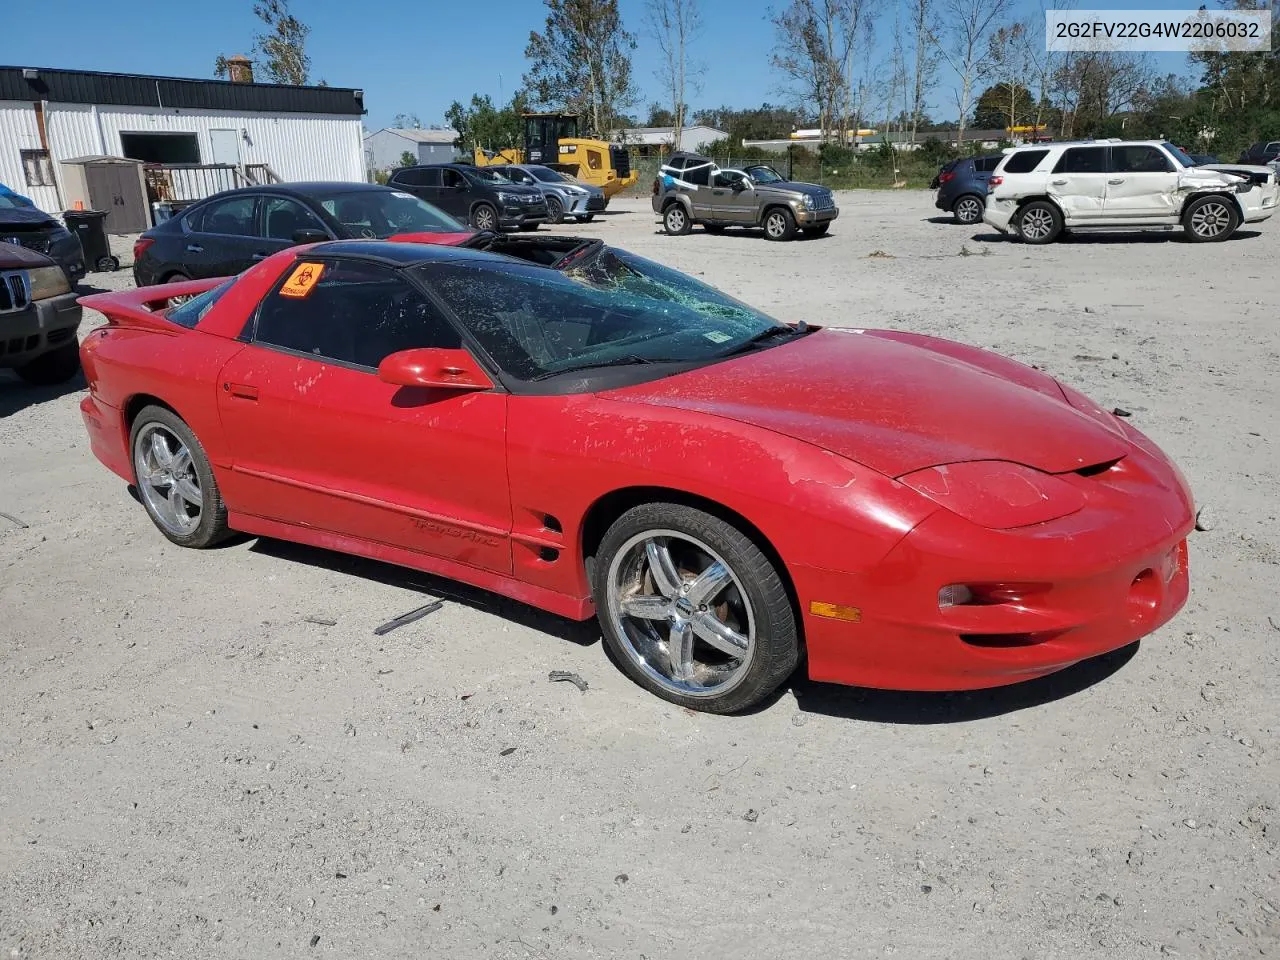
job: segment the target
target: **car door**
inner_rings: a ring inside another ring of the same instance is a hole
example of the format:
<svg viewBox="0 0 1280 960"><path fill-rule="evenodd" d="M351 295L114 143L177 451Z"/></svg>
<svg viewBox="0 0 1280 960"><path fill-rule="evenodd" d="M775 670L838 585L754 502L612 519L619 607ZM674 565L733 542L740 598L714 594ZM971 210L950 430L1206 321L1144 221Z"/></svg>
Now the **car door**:
<svg viewBox="0 0 1280 960"><path fill-rule="evenodd" d="M194 279L235 275L253 265L255 254L261 252L262 244L259 236L257 214L259 194L246 193L213 200L202 208L198 215L189 220L191 228L186 237L182 258L183 273Z"/></svg>
<svg viewBox="0 0 1280 960"><path fill-rule="evenodd" d="M756 193L748 178L738 171L716 171L713 175L711 190L712 196L712 215L715 220L720 222L742 224L752 224L756 223L757 207Z"/></svg>
<svg viewBox="0 0 1280 960"><path fill-rule="evenodd" d="M1048 193L1061 206L1068 222L1102 218L1108 178L1108 146L1069 147L1064 151L1049 176Z"/></svg>
<svg viewBox="0 0 1280 960"><path fill-rule="evenodd" d="M438 199L429 201L464 223L469 222L472 197L470 183L462 173L450 166L436 170L441 181L438 190Z"/></svg>
<svg viewBox="0 0 1280 960"><path fill-rule="evenodd" d="M317 214L296 199L278 195L262 195L259 207L260 232L262 240L259 251L255 252L253 259L258 260L297 244L293 238L296 233L303 230L318 231L333 239L334 235Z"/></svg>
<svg viewBox="0 0 1280 960"><path fill-rule="evenodd" d="M712 187L712 164L704 163L686 168L680 178L690 186L685 191L691 202L694 220L714 220L714 197Z"/></svg>
<svg viewBox="0 0 1280 960"><path fill-rule="evenodd" d="M511 572L511 517L505 453L506 393L398 387L379 380L376 366L390 353L416 347L461 348L460 335L421 292L390 266L353 258L319 258L291 265L263 301L247 333L248 346L228 362L219 375L218 408L233 456L226 496L257 516L455 561L499 573Z"/></svg>
<svg viewBox="0 0 1280 960"><path fill-rule="evenodd" d="M1180 176L1171 159L1158 147L1148 144L1115 144L1110 149L1110 161L1104 205L1104 213L1107 218L1142 218L1175 216L1180 208L1181 200L1176 197Z"/></svg>

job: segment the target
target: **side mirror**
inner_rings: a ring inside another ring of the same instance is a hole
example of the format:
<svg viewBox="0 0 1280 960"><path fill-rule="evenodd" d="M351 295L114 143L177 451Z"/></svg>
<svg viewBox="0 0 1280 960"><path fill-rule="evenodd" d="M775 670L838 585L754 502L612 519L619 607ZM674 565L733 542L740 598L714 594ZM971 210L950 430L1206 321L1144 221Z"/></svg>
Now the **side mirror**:
<svg viewBox="0 0 1280 960"><path fill-rule="evenodd" d="M328 241L330 237L325 231L313 228L296 230L292 235L292 242L295 244L310 244Z"/></svg>
<svg viewBox="0 0 1280 960"><path fill-rule="evenodd" d="M466 391L491 389L493 382L470 353L462 349L419 348L396 352L383 359L378 368L378 376L382 381L393 385Z"/></svg>
<svg viewBox="0 0 1280 960"><path fill-rule="evenodd" d="M748 185L746 181L742 179L735 179L730 188L736 193L746 190Z"/></svg>

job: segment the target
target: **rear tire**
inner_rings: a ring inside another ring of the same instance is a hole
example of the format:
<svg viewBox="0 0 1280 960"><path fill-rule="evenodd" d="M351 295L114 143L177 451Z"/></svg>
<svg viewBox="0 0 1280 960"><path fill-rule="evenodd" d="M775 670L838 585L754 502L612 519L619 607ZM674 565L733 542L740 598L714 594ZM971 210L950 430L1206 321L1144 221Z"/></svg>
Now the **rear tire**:
<svg viewBox="0 0 1280 960"><path fill-rule="evenodd" d="M47 386L66 382L76 375L80 368L78 341L74 339L44 353L14 370L23 381L36 386Z"/></svg>
<svg viewBox="0 0 1280 960"><path fill-rule="evenodd" d="M1184 232L1191 242L1221 242L1230 237L1240 225L1240 215L1230 200L1220 196L1206 196L1194 200L1184 212L1183 219Z"/></svg>
<svg viewBox="0 0 1280 960"><path fill-rule="evenodd" d="M797 235L797 227L794 217L789 209L785 207L775 207L765 212L763 223L765 236L767 240L778 242L791 240Z"/></svg>
<svg viewBox="0 0 1280 960"><path fill-rule="evenodd" d="M668 205L663 213L663 226L666 233L672 236L679 236L688 234L692 228L692 222L684 207L679 202L673 202Z"/></svg>
<svg viewBox="0 0 1280 960"><path fill-rule="evenodd" d="M1032 201L1020 209L1014 220L1016 231L1024 242L1035 245L1048 244L1057 238L1063 229L1063 217L1057 206L1048 201Z"/></svg>
<svg viewBox="0 0 1280 960"><path fill-rule="evenodd" d="M129 447L135 485L150 519L167 539L181 546L195 548L211 547L231 534L227 524L227 511L207 457L197 438L184 421L170 410L157 406L147 406L140 411L131 426ZM156 436L168 452L168 462L155 455ZM189 495L175 499L171 492L176 487ZM192 498L198 494L198 505Z"/></svg>
<svg viewBox="0 0 1280 960"><path fill-rule="evenodd" d="M191 278L180 272L175 272L165 278L165 283L177 283L188 282ZM177 306L190 300L191 295L180 295L169 298L169 306Z"/></svg>
<svg viewBox="0 0 1280 960"><path fill-rule="evenodd" d="M690 506L668 503L648 503L627 510L606 532L592 567L592 587L605 642L621 668L635 682L664 700L695 710L721 714L736 713L761 703L777 690L799 663L801 646L796 618L785 584L775 567L755 543L731 524ZM698 598L699 575L716 563L722 564L721 586ZM651 562L650 546L668 562L659 565L675 588L665 590ZM678 657L673 641L686 637L688 658ZM676 663L683 663L688 669L676 670ZM704 637L718 638L714 646Z"/></svg>
<svg viewBox="0 0 1280 960"><path fill-rule="evenodd" d="M968 226L981 222L985 205L982 199L972 194L966 194L957 199L953 205L952 211L957 223Z"/></svg>

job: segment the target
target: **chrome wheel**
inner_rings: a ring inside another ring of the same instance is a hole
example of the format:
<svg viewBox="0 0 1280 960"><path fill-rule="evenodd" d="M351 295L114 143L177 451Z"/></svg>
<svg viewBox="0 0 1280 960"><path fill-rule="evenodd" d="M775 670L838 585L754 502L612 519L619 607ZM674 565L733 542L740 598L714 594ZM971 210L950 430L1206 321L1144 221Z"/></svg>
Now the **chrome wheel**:
<svg viewBox="0 0 1280 960"><path fill-rule="evenodd" d="M960 223L966 225L974 224L982 217L982 205L975 197L965 197L956 203L954 212Z"/></svg>
<svg viewBox="0 0 1280 960"><path fill-rule="evenodd" d="M740 683L750 667L756 644L756 618L739 577L715 551L695 537L667 529L643 531L627 540L615 554L608 573L604 612L622 643L624 653L653 681L671 693L694 698L722 696Z"/></svg>
<svg viewBox="0 0 1280 960"><path fill-rule="evenodd" d="M1230 228L1233 218L1233 212L1223 201L1209 201L1200 205L1192 214L1190 222L1192 231L1199 237L1206 239L1214 239Z"/></svg>
<svg viewBox="0 0 1280 960"><path fill-rule="evenodd" d="M492 207L485 205L481 205L474 212L472 216L474 226L481 231L493 231L496 227L496 214Z"/></svg>
<svg viewBox="0 0 1280 960"><path fill-rule="evenodd" d="M135 439L133 458L138 487L150 514L163 529L177 536L186 536L192 533L200 522L203 500L200 482L190 451L182 440L161 423L150 423L141 429Z"/></svg>
<svg viewBox="0 0 1280 960"><path fill-rule="evenodd" d="M766 219L765 226L766 232L771 239L779 239L783 237L787 230L787 221L785 216L780 212L774 212Z"/></svg>
<svg viewBox="0 0 1280 960"><path fill-rule="evenodd" d="M1049 237L1054 227L1053 215L1047 210L1041 207L1036 207L1024 212L1020 222L1020 230L1024 238L1033 242L1042 241Z"/></svg>

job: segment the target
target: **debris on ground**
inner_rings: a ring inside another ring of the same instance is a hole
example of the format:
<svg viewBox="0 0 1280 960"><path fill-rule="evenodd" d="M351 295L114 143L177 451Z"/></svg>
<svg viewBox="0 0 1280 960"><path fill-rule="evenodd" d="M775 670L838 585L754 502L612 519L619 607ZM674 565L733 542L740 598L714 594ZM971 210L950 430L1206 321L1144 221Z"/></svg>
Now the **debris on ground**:
<svg viewBox="0 0 1280 960"><path fill-rule="evenodd" d="M882 250L875 250L866 255L867 258L888 259L897 259L894 255L888 253Z"/></svg>
<svg viewBox="0 0 1280 960"><path fill-rule="evenodd" d="M416 621L440 609L445 603L441 600L436 600L430 603L401 615L379 626L373 631L375 636L382 636L400 627Z"/></svg>
<svg viewBox="0 0 1280 960"><path fill-rule="evenodd" d="M620 873L614 878L616 883L620 885L627 883L629 880L628 874L624 873Z"/></svg>
<svg viewBox="0 0 1280 960"><path fill-rule="evenodd" d="M743 819L748 822L753 823L758 820L759 814L755 809L750 809L743 815Z"/></svg>
<svg viewBox="0 0 1280 960"><path fill-rule="evenodd" d="M558 682L565 681L574 684L581 692L585 693L588 689L588 683L579 675L573 672L558 670L549 671L548 680L552 682Z"/></svg>
<svg viewBox="0 0 1280 960"><path fill-rule="evenodd" d="M1202 507L1196 512L1195 530L1205 532L1213 530L1216 526L1216 514L1208 507Z"/></svg>
<svg viewBox="0 0 1280 960"><path fill-rule="evenodd" d="M500 751L499 755L504 757L512 754L516 751L517 747L507 747Z"/></svg>
<svg viewBox="0 0 1280 960"><path fill-rule="evenodd" d="M310 947L315 947L319 942L321 938L319 934L314 934L310 939Z"/></svg>
<svg viewBox="0 0 1280 960"><path fill-rule="evenodd" d="M1105 359L1100 356L1085 354L1077 354L1072 357L1077 361L1101 362Z"/></svg>
<svg viewBox="0 0 1280 960"><path fill-rule="evenodd" d="M312 615L307 615L302 618L304 622L310 623L323 626L337 626L337 620L329 618Z"/></svg>
<svg viewBox="0 0 1280 960"><path fill-rule="evenodd" d="M1118 417L1127 418L1133 416L1130 411L1120 407L1115 407L1112 411L1113 415Z"/></svg>
<svg viewBox="0 0 1280 960"><path fill-rule="evenodd" d="M29 525L17 517L6 512L0 511L0 517L14 524L22 529L29 529Z"/></svg>

